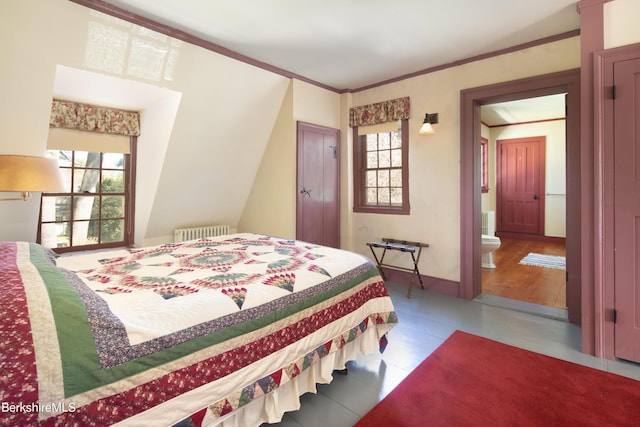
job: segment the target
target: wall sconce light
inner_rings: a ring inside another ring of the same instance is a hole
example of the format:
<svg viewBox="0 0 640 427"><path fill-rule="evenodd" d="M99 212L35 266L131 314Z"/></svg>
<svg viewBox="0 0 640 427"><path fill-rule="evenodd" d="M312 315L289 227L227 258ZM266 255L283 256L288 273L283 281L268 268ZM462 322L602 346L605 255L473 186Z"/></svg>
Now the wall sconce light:
<svg viewBox="0 0 640 427"><path fill-rule="evenodd" d="M17 198L4 198L0 200L27 200L31 197L31 192L60 192L64 191L64 187L57 160L50 158L15 155L0 155L0 192L21 192L23 197Z"/></svg>
<svg viewBox="0 0 640 427"><path fill-rule="evenodd" d="M432 126L432 124L437 124L438 122L438 113L433 113L431 114L427 113L424 120L423 124L419 131L420 134L427 135L434 134L434 130Z"/></svg>

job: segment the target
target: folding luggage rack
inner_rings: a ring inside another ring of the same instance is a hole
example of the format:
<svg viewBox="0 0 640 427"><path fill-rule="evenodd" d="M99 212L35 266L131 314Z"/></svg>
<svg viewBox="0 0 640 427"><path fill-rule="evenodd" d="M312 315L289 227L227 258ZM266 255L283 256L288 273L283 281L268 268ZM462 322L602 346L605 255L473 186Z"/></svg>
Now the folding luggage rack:
<svg viewBox="0 0 640 427"><path fill-rule="evenodd" d="M429 247L429 244L425 243L387 238L382 238L381 242L368 242L367 244L370 248L378 268L383 279L387 281L382 267L386 267L399 270L411 271L412 273L408 291L407 298L410 298L413 285L414 277L417 277L422 289L424 288L418 267L418 263L422 252L422 248ZM397 265L385 264L384 260L387 250L404 252L410 254L413 264L413 268L409 268ZM383 250L379 259L374 248L382 248Z"/></svg>

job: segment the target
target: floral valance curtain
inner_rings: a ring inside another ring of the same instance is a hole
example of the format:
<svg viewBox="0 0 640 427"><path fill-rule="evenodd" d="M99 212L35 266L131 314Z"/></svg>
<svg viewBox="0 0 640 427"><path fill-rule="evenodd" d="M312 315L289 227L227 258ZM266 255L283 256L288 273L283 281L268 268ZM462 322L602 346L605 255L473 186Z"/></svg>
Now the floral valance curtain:
<svg viewBox="0 0 640 427"><path fill-rule="evenodd" d="M368 105L350 108L350 116L349 127L360 126L367 126L405 119L408 119L410 114L410 104L409 97L405 97Z"/></svg>
<svg viewBox="0 0 640 427"><path fill-rule="evenodd" d="M139 113L134 111L127 111L91 105L59 100L53 100L51 109L50 126L52 128L61 127L83 131L104 133L131 136L140 136L140 128Z"/></svg>

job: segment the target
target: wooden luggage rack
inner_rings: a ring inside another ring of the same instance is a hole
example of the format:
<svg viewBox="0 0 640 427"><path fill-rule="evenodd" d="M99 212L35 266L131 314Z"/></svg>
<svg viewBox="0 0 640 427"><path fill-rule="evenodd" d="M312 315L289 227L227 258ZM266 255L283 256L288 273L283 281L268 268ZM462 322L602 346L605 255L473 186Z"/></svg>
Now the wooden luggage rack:
<svg viewBox="0 0 640 427"><path fill-rule="evenodd" d="M383 279L387 281L382 267L386 267L399 270L411 271L412 275L410 281L407 298L410 298L413 285L414 278L417 278L422 289L424 288L418 267L419 261L423 247L429 247L429 244L425 243L387 238L382 238L381 242L372 242L366 243L370 248L378 268ZM413 264L413 268L409 268L401 266L389 264L385 264L384 260L387 250L404 252L410 254ZM380 248L383 250L379 259L374 248Z"/></svg>

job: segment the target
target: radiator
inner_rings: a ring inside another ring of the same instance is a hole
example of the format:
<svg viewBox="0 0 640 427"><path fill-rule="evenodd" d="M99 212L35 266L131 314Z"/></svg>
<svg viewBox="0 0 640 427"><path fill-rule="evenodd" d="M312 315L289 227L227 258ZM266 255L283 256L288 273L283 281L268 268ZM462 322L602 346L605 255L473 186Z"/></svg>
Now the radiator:
<svg viewBox="0 0 640 427"><path fill-rule="evenodd" d="M488 211L486 212L482 212L482 234L486 235L495 236L495 211Z"/></svg>
<svg viewBox="0 0 640 427"><path fill-rule="evenodd" d="M209 225L207 226L201 226L185 228L177 228L174 232L174 241L175 243L202 238L211 237L229 234L229 225Z"/></svg>

